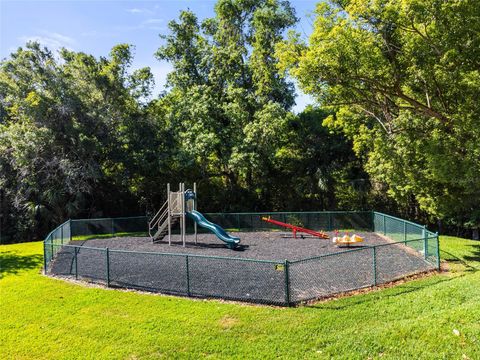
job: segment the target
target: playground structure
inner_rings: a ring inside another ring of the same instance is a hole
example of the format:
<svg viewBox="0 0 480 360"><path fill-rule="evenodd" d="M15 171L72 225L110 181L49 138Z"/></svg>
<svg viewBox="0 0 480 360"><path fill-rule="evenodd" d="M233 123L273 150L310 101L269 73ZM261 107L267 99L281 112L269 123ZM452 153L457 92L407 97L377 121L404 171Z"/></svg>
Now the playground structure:
<svg viewBox="0 0 480 360"><path fill-rule="evenodd" d="M262 217L261 219L266 222L283 227L291 229L293 233L293 237L296 238L297 231L298 232L304 233L323 239L329 239L329 236L327 234L298 226L286 223L276 220L274 220L269 217Z"/></svg>
<svg viewBox="0 0 480 360"><path fill-rule="evenodd" d="M360 212L249 213L213 213L207 215L214 223L212 229L219 233L218 227L235 228L242 239L242 251L232 251L225 246L219 246L217 236L208 232L198 234L198 246L172 247L165 241L152 242L152 237L148 236L148 220L146 216L68 220L50 232L44 242L44 270L47 275L76 279L108 286L192 297L225 299L288 306L345 292L381 285L416 274L440 268L438 234L428 231L424 226L376 212L364 211ZM309 236L301 240L279 237L275 229L266 229L260 217L271 218L285 223L290 219L298 219L298 223L310 229L324 229L332 237L338 237L333 229L351 229L364 238L365 245L344 249L331 241L321 241ZM193 198L196 192L186 190L178 200L185 201L185 220L189 214L197 215L198 223L208 224L194 210ZM179 230L171 234L172 243L180 244L182 238ZM194 244L195 235L190 230L186 237L187 244ZM158 224L150 230L153 236L159 229ZM179 221L183 217L176 212Z"/></svg>
<svg viewBox="0 0 480 360"><path fill-rule="evenodd" d="M196 182L193 186L193 190L189 189L185 190L185 183L180 183L178 192L171 191L170 184L167 184L167 199L148 224L148 228L150 237L154 243L158 243L168 235L168 242L171 246L172 227L179 223L180 227L181 240L184 248L186 245L186 217L192 219L194 223L194 240L196 245L198 240L197 225L198 225L212 232L221 240L225 242L228 248L233 249L240 243L240 238L229 235L222 227L207 220L204 215L197 211L197 199Z"/></svg>

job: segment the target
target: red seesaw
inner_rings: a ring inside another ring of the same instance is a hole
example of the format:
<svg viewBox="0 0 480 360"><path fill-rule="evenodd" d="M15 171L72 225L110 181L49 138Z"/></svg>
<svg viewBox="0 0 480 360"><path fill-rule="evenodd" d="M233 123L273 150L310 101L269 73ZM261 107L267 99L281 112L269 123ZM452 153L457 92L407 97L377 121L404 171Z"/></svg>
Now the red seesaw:
<svg viewBox="0 0 480 360"><path fill-rule="evenodd" d="M292 229L293 234L294 238L296 238L296 234L297 232L301 232L309 234L323 239L329 239L328 235L322 232L319 232L305 228L286 223L271 219L266 217L262 217L262 220L273 224L291 229Z"/></svg>

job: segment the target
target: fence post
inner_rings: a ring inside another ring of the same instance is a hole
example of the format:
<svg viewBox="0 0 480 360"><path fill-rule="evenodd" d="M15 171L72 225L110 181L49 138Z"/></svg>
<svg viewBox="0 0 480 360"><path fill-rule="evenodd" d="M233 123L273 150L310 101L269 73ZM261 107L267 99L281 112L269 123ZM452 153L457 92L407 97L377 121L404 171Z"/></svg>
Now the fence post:
<svg viewBox="0 0 480 360"><path fill-rule="evenodd" d="M407 242L406 244L407 239L407 223L408 222L404 221L404 242L406 246Z"/></svg>
<svg viewBox="0 0 480 360"><path fill-rule="evenodd" d="M383 233L386 237L386 217L387 216L383 215Z"/></svg>
<svg viewBox="0 0 480 360"><path fill-rule="evenodd" d="M328 212L328 231L332 231L333 230L332 227L332 216L331 212Z"/></svg>
<svg viewBox="0 0 480 360"><path fill-rule="evenodd" d="M109 248L104 249L106 250L106 286L109 287L110 285L110 272L109 255Z"/></svg>
<svg viewBox="0 0 480 360"><path fill-rule="evenodd" d="M237 227L239 230L240 232L240 214L237 213L236 218L237 216Z"/></svg>
<svg viewBox="0 0 480 360"><path fill-rule="evenodd" d="M78 270L77 253L78 247L75 247L74 250L75 267L75 279L78 280Z"/></svg>
<svg viewBox="0 0 480 360"><path fill-rule="evenodd" d="M191 297L190 288L190 284L189 267L189 256L187 255L185 256L186 264L186 273L187 291L187 296Z"/></svg>
<svg viewBox="0 0 480 360"><path fill-rule="evenodd" d="M285 282L285 300L286 306L290 306L290 293L289 274L289 261L285 259L284 264Z"/></svg>
<svg viewBox="0 0 480 360"><path fill-rule="evenodd" d="M435 233L436 243L436 250L437 266L437 270L441 271L440 270L440 250L439 237L438 232Z"/></svg>
<svg viewBox="0 0 480 360"><path fill-rule="evenodd" d="M372 248L373 252L372 254L373 259L372 263L373 271L373 286L377 286L377 261L376 250L376 246L373 246Z"/></svg>
<svg viewBox="0 0 480 360"><path fill-rule="evenodd" d="M69 221L69 230L70 228L69 235L69 242L73 241L72 240L72 222L70 218Z"/></svg>
<svg viewBox="0 0 480 360"><path fill-rule="evenodd" d="M44 240L43 244L44 256L44 275L48 274L47 273L47 259L46 244Z"/></svg>
<svg viewBox="0 0 480 360"><path fill-rule="evenodd" d="M115 231L114 222L114 218L112 218L111 221L111 231L112 237L115 237Z"/></svg>
<svg viewBox="0 0 480 360"><path fill-rule="evenodd" d="M422 231L423 238L424 240L424 258L427 259L428 255L428 237L426 229L426 227L424 224Z"/></svg>
<svg viewBox="0 0 480 360"><path fill-rule="evenodd" d="M61 232L61 244L63 245L64 244L63 237L63 223L60 228Z"/></svg>

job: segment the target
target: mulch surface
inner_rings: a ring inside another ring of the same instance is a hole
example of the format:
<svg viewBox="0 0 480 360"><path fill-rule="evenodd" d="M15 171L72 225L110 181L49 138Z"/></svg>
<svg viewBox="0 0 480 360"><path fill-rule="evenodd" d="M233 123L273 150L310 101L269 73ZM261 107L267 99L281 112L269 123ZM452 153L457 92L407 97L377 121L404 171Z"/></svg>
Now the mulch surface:
<svg viewBox="0 0 480 360"><path fill-rule="evenodd" d="M290 261L288 268L289 301L294 303L370 286L375 282L381 284L406 276L430 270L433 266L426 262L421 254L415 252L401 244L388 245L375 248L375 255L371 246L392 243L387 239L374 233L356 232L364 238L364 242L346 247L338 247L330 240L307 237L292 238L291 233L275 232L238 232L233 234L241 238L241 246L235 250L228 249L225 244L212 234L198 234L197 245L193 235L186 236L186 246L182 247L180 235L172 235L172 245L168 245L167 238L155 245L148 237L121 237L70 242L59 251L49 266L49 273L53 275L76 277L90 281L104 283L108 280L111 286L190 296L209 297L273 304L286 303L286 281L284 260ZM310 260L306 259L327 254L335 254ZM374 259L377 268L373 272ZM252 258L260 261L245 261ZM108 250L108 268L106 247Z"/></svg>

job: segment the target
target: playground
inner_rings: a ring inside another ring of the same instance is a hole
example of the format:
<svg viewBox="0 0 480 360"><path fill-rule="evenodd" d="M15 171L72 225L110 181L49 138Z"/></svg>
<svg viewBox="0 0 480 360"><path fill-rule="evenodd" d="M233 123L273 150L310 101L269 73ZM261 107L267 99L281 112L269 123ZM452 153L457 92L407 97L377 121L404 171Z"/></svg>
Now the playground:
<svg viewBox="0 0 480 360"><path fill-rule="evenodd" d="M356 232L366 239L362 244L338 247L331 240L335 232L326 232L331 236L330 239L320 239L312 237L301 237L293 238L290 233L282 231L264 231L249 231L231 232L240 238L241 242L235 250L230 249L218 240L214 234L208 233L201 233L197 235L197 243L195 243L195 234L189 234L185 236L185 247L183 246L181 235L177 234L171 236L171 246L164 240L153 244L149 236L126 236L73 241L69 244L73 245L106 248L113 250L124 250L167 253L189 254L203 256L212 256L264 260L274 260L281 263L285 260L293 261L351 250L359 250L367 248L373 245L385 245L391 243L388 239L377 234L366 232Z"/></svg>
<svg viewBox="0 0 480 360"><path fill-rule="evenodd" d="M331 241L314 238L287 238L282 232L240 232L235 234L242 239L242 246L235 252L220 243L212 234L199 234L196 246L193 235L186 236L186 247L182 246L181 235L172 236L172 246L165 242L153 244L149 237L120 237L82 241L73 241L69 244L80 247L65 246L58 254L50 270L52 274L67 276L75 275L79 278L101 281L105 278L105 252L97 249L109 249L109 286L125 287L172 294L205 297L218 297L248 301L281 304L285 303L285 259L290 262L290 301L295 302L305 299L318 298L345 291L370 286L373 278L371 270L372 266L371 246L377 245L378 264L381 270L377 272L377 283L384 283L402 276L427 271L432 266L413 251L409 251L405 245L391 245L384 237L371 233L361 233L365 238L365 244L347 249L336 247ZM303 259L321 257L308 262Z"/></svg>
<svg viewBox="0 0 480 360"><path fill-rule="evenodd" d="M376 212L251 213L245 214L202 214L197 209L197 195L195 190L185 189L185 184L179 184L179 190L174 192L167 187L167 200L153 217L69 220L50 233L44 243L45 259L44 269L47 274L98 283L111 287L127 288L192 297L215 298L288 306L341 293L375 286L438 268L438 236L417 224Z"/></svg>

